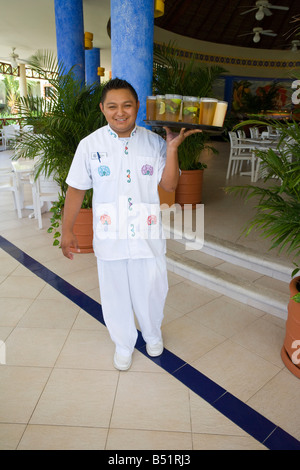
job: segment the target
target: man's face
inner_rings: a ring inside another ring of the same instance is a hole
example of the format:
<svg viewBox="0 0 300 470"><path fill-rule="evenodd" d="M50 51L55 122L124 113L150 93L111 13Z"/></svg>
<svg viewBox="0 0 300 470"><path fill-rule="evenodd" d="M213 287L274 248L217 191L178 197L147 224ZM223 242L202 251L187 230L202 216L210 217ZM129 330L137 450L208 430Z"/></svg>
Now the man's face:
<svg viewBox="0 0 300 470"><path fill-rule="evenodd" d="M123 89L111 90L107 92L104 104L100 103L100 108L112 130L120 137L129 137L134 128L139 106L130 90L125 88Z"/></svg>

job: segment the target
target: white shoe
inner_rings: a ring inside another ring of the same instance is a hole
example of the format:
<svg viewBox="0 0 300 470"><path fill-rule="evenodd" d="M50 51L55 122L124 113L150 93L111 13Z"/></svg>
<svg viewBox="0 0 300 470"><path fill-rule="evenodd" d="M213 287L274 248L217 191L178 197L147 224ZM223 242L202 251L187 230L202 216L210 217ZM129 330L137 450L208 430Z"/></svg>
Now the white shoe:
<svg viewBox="0 0 300 470"><path fill-rule="evenodd" d="M115 352L114 359L114 367L119 370L124 371L128 370L130 367L132 363L132 355L128 356L123 356Z"/></svg>
<svg viewBox="0 0 300 470"><path fill-rule="evenodd" d="M159 341L158 343L151 345L147 343L146 346L146 350L149 356L154 357L160 356L162 353L164 348L163 341Z"/></svg>

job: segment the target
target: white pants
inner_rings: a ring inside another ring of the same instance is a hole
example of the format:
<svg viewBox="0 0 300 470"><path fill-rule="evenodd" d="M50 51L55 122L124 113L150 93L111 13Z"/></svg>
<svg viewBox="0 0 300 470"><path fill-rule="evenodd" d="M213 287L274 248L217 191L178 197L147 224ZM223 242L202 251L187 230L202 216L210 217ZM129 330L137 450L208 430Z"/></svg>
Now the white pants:
<svg viewBox="0 0 300 470"><path fill-rule="evenodd" d="M115 344L117 353L126 356L131 355L134 349L137 338L137 330L135 325L134 314L136 315L143 338L147 344L155 344L161 340L161 326L165 301L168 290L167 270L165 256L146 259L130 259L109 261L97 260L102 309L105 322L112 340Z"/></svg>

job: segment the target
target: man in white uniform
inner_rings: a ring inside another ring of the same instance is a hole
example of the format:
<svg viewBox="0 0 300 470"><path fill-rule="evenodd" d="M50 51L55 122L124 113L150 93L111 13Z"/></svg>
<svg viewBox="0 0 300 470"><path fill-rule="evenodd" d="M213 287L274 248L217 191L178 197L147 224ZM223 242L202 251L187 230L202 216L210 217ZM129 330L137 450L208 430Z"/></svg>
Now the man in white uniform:
<svg viewBox="0 0 300 470"><path fill-rule="evenodd" d="M93 207L94 251L97 258L101 300L104 319L112 340L115 344L114 365L118 370L127 370L131 365L133 352L137 338L137 333L133 311L137 318L146 345L147 353L151 356L159 356L163 351L163 342L161 332L164 305L168 289L165 255L165 243L160 224L158 184L167 191L173 192L178 184L179 173L177 149L187 136L198 131L189 131L181 130L179 134L173 134L166 128L167 136L165 140L156 134L135 124L139 103L135 89L127 82L118 78L109 81L103 91L100 107L109 124L99 129L81 141L76 152L67 178L68 188L65 204L61 243L63 254L70 259L74 258L70 248L77 248L77 240L73 233L73 226L87 189L93 188Z"/></svg>

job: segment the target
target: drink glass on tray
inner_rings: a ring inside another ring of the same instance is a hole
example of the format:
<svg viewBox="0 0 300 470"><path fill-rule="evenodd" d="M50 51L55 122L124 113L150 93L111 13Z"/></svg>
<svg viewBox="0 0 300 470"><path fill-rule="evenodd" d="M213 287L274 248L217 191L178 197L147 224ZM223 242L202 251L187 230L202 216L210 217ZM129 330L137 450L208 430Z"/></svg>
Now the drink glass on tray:
<svg viewBox="0 0 300 470"><path fill-rule="evenodd" d="M171 94L166 94L165 97L165 105L166 109L165 120L168 121L172 121L177 122L179 119L182 97L181 95Z"/></svg>

